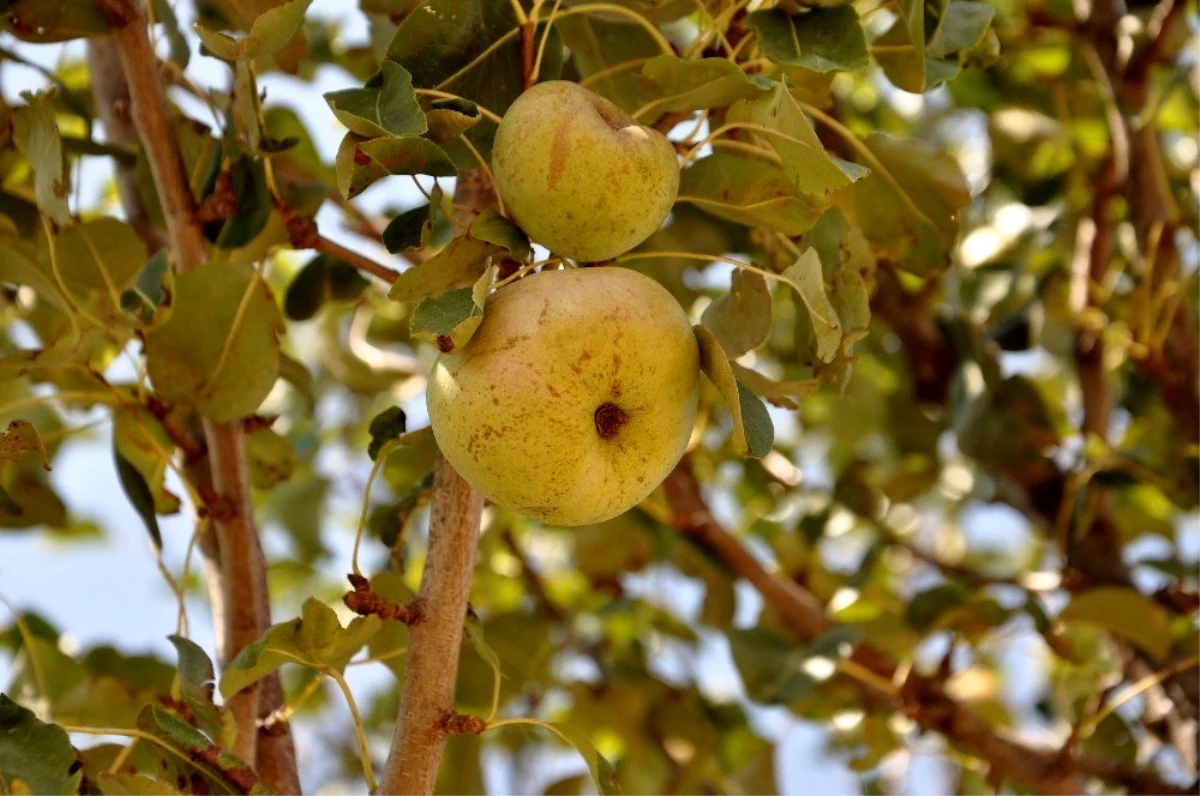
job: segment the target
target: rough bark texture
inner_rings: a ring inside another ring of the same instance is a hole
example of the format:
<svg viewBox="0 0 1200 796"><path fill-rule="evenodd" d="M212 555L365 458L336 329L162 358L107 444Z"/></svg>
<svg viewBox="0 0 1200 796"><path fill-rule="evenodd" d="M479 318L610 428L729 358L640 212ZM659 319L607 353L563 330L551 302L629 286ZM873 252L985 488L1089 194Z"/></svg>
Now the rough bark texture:
<svg viewBox="0 0 1200 796"><path fill-rule="evenodd" d="M455 684L483 503L483 499L439 453L436 465L428 550L419 595L423 621L410 627L404 687L393 743L378 792L382 794L431 794L448 737L445 721L455 714Z"/></svg>

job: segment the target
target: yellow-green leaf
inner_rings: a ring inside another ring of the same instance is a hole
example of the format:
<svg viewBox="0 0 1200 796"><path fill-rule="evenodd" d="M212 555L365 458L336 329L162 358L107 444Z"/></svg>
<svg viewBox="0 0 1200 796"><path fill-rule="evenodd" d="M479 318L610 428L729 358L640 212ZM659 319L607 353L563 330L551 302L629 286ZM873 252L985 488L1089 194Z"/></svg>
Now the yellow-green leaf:
<svg viewBox="0 0 1200 796"><path fill-rule="evenodd" d="M217 57L229 61L255 58L271 54L282 48L297 31L312 0L290 0L265 12L255 19L247 35L237 38L221 32L210 30L197 22L195 30L205 47Z"/></svg>
<svg viewBox="0 0 1200 796"><path fill-rule="evenodd" d="M227 421L253 414L274 384L279 372L279 334L283 324L270 290L251 266L210 264L178 275L174 307L167 321L146 335L147 372L161 396L174 403L193 405L204 415L218 421Z"/></svg>

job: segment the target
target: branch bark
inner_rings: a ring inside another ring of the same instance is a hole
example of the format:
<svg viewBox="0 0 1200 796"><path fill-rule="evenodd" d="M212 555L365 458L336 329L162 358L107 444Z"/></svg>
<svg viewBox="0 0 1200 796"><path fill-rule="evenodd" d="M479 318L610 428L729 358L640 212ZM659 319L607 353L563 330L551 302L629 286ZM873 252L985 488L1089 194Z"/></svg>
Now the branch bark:
<svg viewBox="0 0 1200 796"><path fill-rule="evenodd" d="M213 584L220 589L221 599L214 602L224 610L217 624L221 631L220 658L223 666L246 645L256 640L270 623L264 558L254 525L242 429L238 422L220 423L202 421L216 503L207 507L214 524L220 565L209 569ZM207 248L159 77L158 61L148 36L147 20L139 0L101 0L113 26L113 39L122 69L133 124L151 167L167 226L166 237L177 268L185 271L203 265ZM260 685L243 690L228 701L238 729L234 752L247 761L254 761L273 789L282 793L300 793L290 728L275 726L264 736L263 755L259 756ZM260 686L267 698L262 700L262 715L269 715L284 702L282 690L276 677ZM127 196L123 187L122 197L134 208L135 189Z"/></svg>
<svg viewBox="0 0 1200 796"><path fill-rule="evenodd" d="M1127 768L1106 760L1090 758L1063 759L1057 751L1032 747L998 733L989 723L955 701L946 692L943 679L908 672L898 690L895 705L926 730L936 732L990 764L996 780L1007 779L1032 792L1050 794L1086 793L1084 775L1129 787L1132 792L1172 794L1189 792L1166 782L1152 772ZM724 561L735 575L748 581L758 589L765 602L800 643L808 643L837 626L827 618L819 601L801 586L771 574L712 516L687 456L665 480L664 490L676 518L677 528L689 538ZM896 683L898 666L885 653L867 644L859 644L851 658L883 681ZM866 701L878 701L882 695L878 690L862 685Z"/></svg>
<svg viewBox="0 0 1200 796"><path fill-rule="evenodd" d="M455 689L457 672L483 504L482 495L473 489L439 453L436 464L428 550L418 598L424 620L410 628L404 687L395 731L379 790L380 794L432 794L448 735L444 721L455 714Z"/></svg>
<svg viewBox="0 0 1200 796"><path fill-rule="evenodd" d="M455 690L459 658L483 506L483 496L470 486L439 452L436 460L428 548L418 598L423 620L409 628L405 678L397 722L378 794L432 794L449 732L447 721L455 716ZM472 218L495 200L486 177L479 169L460 174L456 184L455 201L464 229Z"/></svg>

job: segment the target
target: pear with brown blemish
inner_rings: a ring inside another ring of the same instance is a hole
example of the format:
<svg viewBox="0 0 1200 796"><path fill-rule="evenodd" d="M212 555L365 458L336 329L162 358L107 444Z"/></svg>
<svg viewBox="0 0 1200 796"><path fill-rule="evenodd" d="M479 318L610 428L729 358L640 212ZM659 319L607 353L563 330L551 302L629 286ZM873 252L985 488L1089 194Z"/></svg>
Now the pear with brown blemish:
<svg viewBox="0 0 1200 796"><path fill-rule="evenodd" d="M616 105L577 84L566 81L552 81L533 86L512 104L499 125L493 147L492 166L499 192L509 213L531 238L556 254L587 262L607 260L631 250L656 231L668 215L678 193L680 177L674 147L659 131L640 125Z"/></svg>
<svg viewBox="0 0 1200 796"><path fill-rule="evenodd" d="M571 526L602 522L636 505L659 485L683 455L694 425L699 391L699 351L687 317L672 295L651 278L625 268L604 267L539 273L502 288L488 299L482 322L465 347L440 357L432 370L427 395L429 417L438 445L455 469L493 502L550 524Z"/></svg>

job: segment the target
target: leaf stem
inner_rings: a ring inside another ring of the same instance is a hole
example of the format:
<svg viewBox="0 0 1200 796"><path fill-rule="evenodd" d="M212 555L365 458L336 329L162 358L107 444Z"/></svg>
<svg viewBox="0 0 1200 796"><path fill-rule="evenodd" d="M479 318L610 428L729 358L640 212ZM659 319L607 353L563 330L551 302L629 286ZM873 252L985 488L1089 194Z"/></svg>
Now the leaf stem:
<svg viewBox="0 0 1200 796"><path fill-rule="evenodd" d="M375 793L378 786L369 753L363 722L353 695L342 674L332 669L325 670L329 677L335 681L341 690L346 700L348 708L351 714L361 761L368 788L369 793Z"/></svg>

